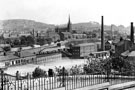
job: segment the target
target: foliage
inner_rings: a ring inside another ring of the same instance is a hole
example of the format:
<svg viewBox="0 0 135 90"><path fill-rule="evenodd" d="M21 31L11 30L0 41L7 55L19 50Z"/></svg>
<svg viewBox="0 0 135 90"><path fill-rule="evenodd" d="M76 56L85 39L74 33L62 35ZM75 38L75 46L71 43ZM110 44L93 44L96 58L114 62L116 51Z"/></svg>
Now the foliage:
<svg viewBox="0 0 135 90"><path fill-rule="evenodd" d="M58 76L67 75L69 74L68 70L63 67L62 69L60 66L59 68L55 67L55 69ZM63 68L64 68L64 69Z"/></svg>
<svg viewBox="0 0 135 90"><path fill-rule="evenodd" d="M97 73L102 73L103 74L107 72L106 66L107 68L106 64L107 65L105 61L98 61L100 62L96 61L93 61L88 64L84 65L84 71L86 74Z"/></svg>
<svg viewBox="0 0 135 90"><path fill-rule="evenodd" d="M84 69L85 73L89 74L90 73L100 73L104 74L107 73L111 73L111 69L112 70L120 72L124 72L133 71L134 70L134 66L132 64L131 65L129 61L121 57L114 57L104 60L98 60L98 59L91 62L86 65L84 65Z"/></svg>
<svg viewBox="0 0 135 90"><path fill-rule="evenodd" d="M21 45L26 45L27 44L26 40L26 36L22 36L20 37Z"/></svg>
<svg viewBox="0 0 135 90"><path fill-rule="evenodd" d="M33 77L36 78L40 77L47 76L46 71L43 70L38 67L36 68L35 69L32 74Z"/></svg>
<svg viewBox="0 0 135 90"><path fill-rule="evenodd" d="M57 46L60 47L61 45L61 43L57 43Z"/></svg>
<svg viewBox="0 0 135 90"><path fill-rule="evenodd" d="M72 68L70 70L70 75L74 75L83 74L83 71L81 65L77 66L76 64L76 66L72 66Z"/></svg>
<svg viewBox="0 0 135 90"><path fill-rule="evenodd" d="M42 45L47 44L47 41L43 38L37 38L37 41L39 45Z"/></svg>
<svg viewBox="0 0 135 90"><path fill-rule="evenodd" d="M131 70L129 71L133 70L132 67L134 65L130 64L130 62L129 61L121 57L115 57L110 59L112 60L110 61L111 63L111 68L117 71L122 72L128 71Z"/></svg>
<svg viewBox="0 0 135 90"><path fill-rule="evenodd" d="M27 36L26 41L27 39L27 45L33 45L35 42L33 37L31 36Z"/></svg>
<svg viewBox="0 0 135 90"><path fill-rule="evenodd" d="M6 52L11 50L11 48L9 47L3 47L3 50L6 51Z"/></svg>
<svg viewBox="0 0 135 90"><path fill-rule="evenodd" d="M15 39L13 43L15 44L13 45L20 45L20 43L19 39Z"/></svg>
<svg viewBox="0 0 135 90"><path fill-rule="evenodd" d="M48 39L44 39L46 40L48 44L51 44L52 40L52 38L46 38Z"/></svg>

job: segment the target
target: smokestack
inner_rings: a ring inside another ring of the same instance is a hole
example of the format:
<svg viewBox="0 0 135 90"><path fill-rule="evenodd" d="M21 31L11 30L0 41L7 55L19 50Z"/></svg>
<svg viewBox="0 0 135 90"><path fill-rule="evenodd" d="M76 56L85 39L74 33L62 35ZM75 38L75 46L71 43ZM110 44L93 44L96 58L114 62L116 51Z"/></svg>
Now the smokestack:
<svg viewBox="0 0 135 90"><path fill-rule="evenodd" d="M101 18L101 50L104 51L105 49L104 36L104 26L103 15Z"/></svg>
<svg viewBox="0 0 135 90"><path fill-rule="evenodd" d="M134 29L133 22L131 22L131 33L130 31L131 35L130 33L130 39L133 44L134 42Z"/></svg>

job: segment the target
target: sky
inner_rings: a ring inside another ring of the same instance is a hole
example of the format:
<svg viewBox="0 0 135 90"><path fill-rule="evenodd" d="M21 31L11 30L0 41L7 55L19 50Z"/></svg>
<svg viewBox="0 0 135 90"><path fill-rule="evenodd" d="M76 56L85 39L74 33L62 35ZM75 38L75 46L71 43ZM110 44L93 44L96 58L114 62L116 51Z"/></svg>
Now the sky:
<svg viewBox="0 0 135 90"><path fill-rule="evenodd" d="M104 24L108 25L113 24L118 25L122 25L129 26L130 24L130 22L135 22L135 13L134 8L135 10L135 5L134 0L0 0L0 20L11 19L27 19L34 20L40 22L51 24L59 25L60 24L64 24L68 22L68 18L70 14L71 22L74 23L87 22L91 21L95 21L101 23L101 16L104 16Z"/></svg>

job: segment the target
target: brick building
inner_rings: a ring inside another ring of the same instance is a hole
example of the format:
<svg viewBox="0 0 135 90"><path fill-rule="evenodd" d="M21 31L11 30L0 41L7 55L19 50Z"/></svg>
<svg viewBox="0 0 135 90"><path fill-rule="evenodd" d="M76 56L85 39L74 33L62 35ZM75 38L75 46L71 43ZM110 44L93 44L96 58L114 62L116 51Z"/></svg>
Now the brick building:
<svg viewBox="0 0 135 90"><path fill-rule="evenodd" d="M72 34L69 32L62 32L58 34L60 35L60 39L60 40L64 41L62 40L67 40L72 38Z"/></svg>
<svg viewBox="0 0 135 90"><path fill-rule="evenodd" d="M83 58L87 56L92 52L96 52L97 50L97 45L94 43L82 43L84 44L79 44L71 47L70 50L72 54L72 58Z"/></svg>

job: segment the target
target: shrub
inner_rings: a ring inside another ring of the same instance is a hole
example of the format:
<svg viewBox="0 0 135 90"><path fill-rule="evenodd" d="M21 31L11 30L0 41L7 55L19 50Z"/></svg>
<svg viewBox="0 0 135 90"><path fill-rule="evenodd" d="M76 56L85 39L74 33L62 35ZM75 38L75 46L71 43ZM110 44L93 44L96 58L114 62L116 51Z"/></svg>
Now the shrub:
<svg viewBox="0 0 135 90"><path fill-rule="evenodd" d="M47 76L46 71L43 70L38 67L36 68L35 69L32 74L32 75L34 78L43 77Z"/></svg>

